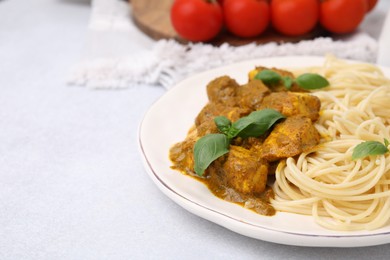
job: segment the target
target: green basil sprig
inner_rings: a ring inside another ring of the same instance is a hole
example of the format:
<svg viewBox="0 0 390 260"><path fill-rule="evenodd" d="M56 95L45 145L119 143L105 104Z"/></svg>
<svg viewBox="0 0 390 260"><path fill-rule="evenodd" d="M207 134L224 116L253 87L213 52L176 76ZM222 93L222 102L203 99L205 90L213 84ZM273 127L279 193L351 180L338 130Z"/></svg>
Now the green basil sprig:
<svg viewBox="0 0 390 260"><path fill-rule="evenodd" d="M295 81L301 88L308 90L320 89L325 87L329 86L329 83L327 79L318 74L312 73L306 73L297 77Z"/></svg>
<svg viewBox="0 0 390 260"><path fill-rule="evenodd" d="M294 81L291 77L286 76L282 78L283 83L286 89L290 90Z"/></svg>
<svg viewBox="0 0 390 260"><path fill-rule="evenodd" d="M214 121L219 131L227 136L231 127L232 124L230 120L224 116L219 116L214 118Z"/></svg>
<svg viewBox="0 0 390 260"><path fill-rule="evenodd" d="M241 118L232 124L228 132L228 138L232 139L237 136L244 138L253 137L258 137L262 135L276 123L280 119L285 118L285 116L273 109L265 109L261 110L255 111L245 117Z"/></svg>
<svg viewBox="0 0 390 260"><path fill-rule="evenodd" d="M327 79L318 74L314 73L305 73L299 76L294 80L291 77L287 76L282 77L279 73L271 70L263 70L256 74L255 79L262 80L265 85L270 86L280 83L282 81L287 90L291 89L292 85L294 82L298 85L303 89L308 90L320 89L326 87L330 85Z"/></svg>
<svg viewBox="0 0 390 260"><path fill-rule="evenodd" d="M383 143L376 141L366 141L361 143L355 147L353 151L352 158L354 160L366 157L366 156L375 155L381 155L386 153L390 151L388 149L387 146L389 145L389 141L386 139L384 139L384 143Z"/></svg>
<svg viewBox="0 0 390 260"><path fill-rule="evenodd" d="M244 138L251 137L258 137L262 135L274 125L279 120L286 117L277 111L272 109L262 109L264 110L255 111L245 117L243 117L233 123L228 118L221 116L214 118L214 121L221 134L209 134L202 137L194 144L194 164L195 162L194 171L200 176L202 176L209 165L216 159L229 152L229 146L232 139L236 137L240 137Z"/></svg>
<svg viewBox="0 0 390 260"><path fill-rule="evenodd" d="M197 174L201 176L210 164L215 160L221 156L229 152L229 140L225 134L209 134L204 136L197 141L194 146L194 158L195 162L194 169Z"/></svg>
<svg viewBox="0 0 390 260"><path fill-rule="evenodd" d="M268 86L278 84L282 79L282 78L279 73L276 72L272 70L263 70L261 71L255 75L255 79L259 79L259 80L263 81L264 84Z"/></svg>

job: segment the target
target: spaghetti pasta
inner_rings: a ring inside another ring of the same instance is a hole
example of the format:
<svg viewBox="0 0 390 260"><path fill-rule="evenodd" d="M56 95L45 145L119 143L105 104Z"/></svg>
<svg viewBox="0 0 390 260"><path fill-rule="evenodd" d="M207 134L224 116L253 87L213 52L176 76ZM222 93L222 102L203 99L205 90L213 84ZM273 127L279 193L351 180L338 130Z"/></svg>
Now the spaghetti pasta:
<svg viewBox="0 0 390 260"><path fill-rule="evenodd" d="M329 56L323 66L305 69L325 76L332 85L326 89L312 92L321 100L321 108L320 117L315 126L322 136L322 143L309 152L303 153L297 158L289 158L280 163L275 173L276 179L273 187L276 197L270 202L276 210L301 214L312 215L317 223L326 228L334 230L370 230L379 228L389 223L390 215L390 154L370 156L352 161L353 148L364 141L370 140L383 142L385 138L390 140L390 80L386 78L379 68L373 65L348 62Z"/></svg>

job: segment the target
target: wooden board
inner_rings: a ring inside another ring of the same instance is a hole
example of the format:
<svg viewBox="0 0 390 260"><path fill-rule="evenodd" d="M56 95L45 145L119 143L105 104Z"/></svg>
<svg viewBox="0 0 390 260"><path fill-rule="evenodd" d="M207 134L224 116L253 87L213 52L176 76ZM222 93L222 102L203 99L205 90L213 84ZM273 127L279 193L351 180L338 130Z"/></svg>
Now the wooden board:
<svg viewBox="0 0 390 260"><path fill-rule="evenodd" d="M173 28L170 19L170 9L174 0L131 0L133 21L144 33L157 40L162 39L174 39L185 44L187 41L179 37ZM315 28L312 32L298 37L293 37L283 36L270 28L259 37L251 38L240 38L235 36L224 30L214 39L210 43L215 45L219 45L226 42L234 46L238 46L254 42L259 43L278 42L276 43L287 42L297 42L301 40L310 39L320 36L327 36L328 34L323 30L319 28Z"/></svg>

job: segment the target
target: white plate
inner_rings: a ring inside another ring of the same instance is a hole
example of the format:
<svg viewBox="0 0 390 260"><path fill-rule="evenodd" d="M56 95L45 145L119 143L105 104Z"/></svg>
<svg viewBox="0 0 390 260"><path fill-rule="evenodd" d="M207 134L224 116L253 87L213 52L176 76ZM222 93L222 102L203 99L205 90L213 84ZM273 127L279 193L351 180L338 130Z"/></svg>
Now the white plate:
<svg viewBox="0 0 390 260"><path fill-rule="evenodd" d="M155 103L146 114L139 128L139 141L140 149L147 171L152 179L161 190L166 195L184 208L197 215L243 235L267 241L284 244L303 246L334 247L355 247L375 245L390 243L390 225L373 231L339 232L327 230L317 225L310 216L278 212L275 216L269 217L259 215L238 205L221 200L213 195L204 184L192 178L170 168L171 164L168 156L170 147L175 143L184 140L189 129L193 123L196 116L200 110L207 102L206 86L209 81L221 75L228 75L241 83L247 82L247 73L257 65L281 67L299 67L322 64L324 59L319 57L279 57L275 58L268 58L239 63L201 73L182 81L170 90ZM385 74L390 75L390 69L384 68Z"/></svg>

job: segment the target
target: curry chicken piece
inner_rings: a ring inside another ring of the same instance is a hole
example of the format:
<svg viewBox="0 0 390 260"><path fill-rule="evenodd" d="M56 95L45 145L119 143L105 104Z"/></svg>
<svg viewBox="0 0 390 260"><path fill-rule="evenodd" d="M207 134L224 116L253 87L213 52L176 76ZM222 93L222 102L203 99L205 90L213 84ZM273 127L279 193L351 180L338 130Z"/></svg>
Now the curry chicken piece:
<svg viewBox="0 0 390 260"><path fill-rule="evenodd" d="M264 97L270 93L270 89L259 80L250 81L246 84L240 85L234 80L227 76L222 76L210 82L207 86L207 93L210 103L214 103L230 107L238 107L247 108L252 110L256 110L260 105Z"/></svg>
<svg viewBox="0 0 390 260"><path fill-rule="evenodd" d="M186 173L190 175L194 174L194 163L193 148L195 143L197 139L196 132L194 129L191 129L187 137L184 141L177 143L172 147L171 147L169 155L170 156L170 160L174 162L174 166L171 167L174 169L176 169Z"/></svg>
<svg viewBox="0 0 390 260"><path fill-rule="evenodd" d="M207 95L210 102L215 103L219 103L230 107L238 105L237 102L236 97L238 90L240 86L236 81L228 76L221 76L211 81L207 86Z"/></svg>
<svg viewBox="0 0 390 260"><path fill-rule="evenodd" d="M211 164L206 171L207 176L206 180L209 188L215 195L228 201L239 203L243 203L244 207L249 208L260 214L270 216L275 214L275 209L269 204L271 198L274 198L274 193L272 189L266 185L268 163L244 148L237 146L231 146L232 154L221 157ZM246 157L249 153L250 158ZM253 163L257 160L256 164Z"/></svg>
<svg viewBox="0 0 390 260"><path fill-rule="evenodd" d="M227 186L233 188L238 192L245 195L258 195L262 193L265 189L267 180L268 168L268 162L258 157L256 153L242 147L238 146L231 145L229 153L227 154L227 158L222 167Z"/></svg>
<svg viewBox="0 0 390 260"><path fill-rule="evenodd" d="M304 116L309 118L313 121L317 120L319 116L319 112L321 104L319 98L315 96L305 93L281 92L274 92L264 98L262 103L259 109L271 108L276 110L288 117L290 116L299 115Z"/></svg>
<svg viewBox="0 0 390 260"><path fill-rule="evenodd" d="M245 107L250 109L253 110L257 110L260 106L262 102L264 97L270 93L270 92L269 88L262 83L262 81L258 80L252 80L254 81L250 81L246 84L241 86L238 90L237 96L238 102L239 103L241 107Z"/></svg>
<svg viewBox="0 0 390 260"><path fill-rule="evenodd" d="M274 161L285 158L295 156L308 151L318 144L320 139L320 135L309 118L300 116L292 116L277 125L263 143L261 150L261 157L269 161Z"/></svg>
<svg viewBox="0 0 390 260"><path fill-rule="evenodd" d="M218 116L224 116L233 122L244 116L248 115L252 111L246 108L225 106L219 103L209 102L200 112L195 119L195 125L198 132L198 136L200 137L210 133L217 133L218 130L214 122L214 118Z"/></svg>

